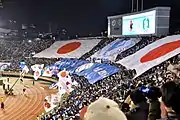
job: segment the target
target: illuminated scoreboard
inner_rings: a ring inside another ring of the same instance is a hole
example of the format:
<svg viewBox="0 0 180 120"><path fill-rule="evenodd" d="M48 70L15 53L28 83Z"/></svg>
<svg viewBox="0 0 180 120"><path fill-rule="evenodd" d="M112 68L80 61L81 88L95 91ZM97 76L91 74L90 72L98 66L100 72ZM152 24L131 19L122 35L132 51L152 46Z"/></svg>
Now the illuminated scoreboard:
<svg viewBox="0 0 180 120"><path fill-rule="evenodd" d="M137 14L129 16L124 16L122 22L122 35L140 35L151 34L155 34L156 25L155 22L156 11L154 10L152 11L144 13L138 14Z"/></svg>
<svg viewBox="0 0 180 120"><path fill-rule="evenodd" d="M165 35L169 33L169 26L170 12L170 8L168 7L158 7L154 8L138 12L126 14L124 15L112 16L108 17L108 35L109 37L114 36L134 36L141 35L139 36L154 35Z"/></svg>

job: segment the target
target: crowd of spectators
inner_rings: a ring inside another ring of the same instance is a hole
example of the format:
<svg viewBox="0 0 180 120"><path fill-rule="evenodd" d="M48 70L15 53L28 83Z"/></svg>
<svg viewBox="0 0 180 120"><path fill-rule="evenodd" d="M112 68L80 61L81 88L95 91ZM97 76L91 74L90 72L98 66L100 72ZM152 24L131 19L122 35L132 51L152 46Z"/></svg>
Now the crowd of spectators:
<svg viewBox="0 0 180 120"><path fill-rule="evenodd" d="M175 80L178 81L179 79L176 75L171 72L170 73L167 69L168 65L173 64L179 64L180 57L178 55L153 68L146 72L138 78L134 79L133 78L136 74L134 70L131 71L120 65L114 63L110 63L112 64L121 67L121 71L98 82L94 84L89 84L87 80L85 78L73 75L73 79L75 79L79 84L79 86L68 96L67 100L63 102L64 103L60 105L48 114L42 116L41 119L44 120L51 120L49 119L55 120L59 118L63 120L80 120L80 110L84 107L89 105L100 97L104 97L115 101L119 106L126 113L127 111L127 116L129 114L124 104L126 102L126 98L135 90L143 86L150 86L155 89L160 87L164 84L169 81ZM146 46L151 43L159 39L160 38L154 37L144 37L140 42L133 47L125 51L118 55L117 60L119 60L127 56L132 54ZM81 57L81 59L85 59L112 41L112 39L104 39L104 40L88 53ZM145 106L143 105L142 109L147 110L150 108L148 107L144 107L150 105L150 103L146 101L146 103L145 101L146 97L144 97L140 100L143 100L146 104ZM149 117L149 120L154 120L159 119L161 118L160 113L158 117L155 118L157 119ZM135 96L136 94L142 97L141 93L135 92L134 91ZM146 115L143 116L148 116L148 113L142 113ZM129 117L128 120L135 120L133 119ZM141 119L136 118L139 120L144 120L146 119ZM131 97L133 96L132 94Z"/></svg>
<svg viewBox="0 0 180 120"><path fill-rule="evenodd" d="M51 59L41 59L33 58L32 56L37 53L40 52L45 49L52 45L54 41L52 40L43 39L41 40L31 40L13 39L1 39L0 42L0 57L1 62L9 62L11 63L10 70L14 70L18 71L19 69L19 62L23 61L22 60L26 62L28 66L31 65L39 63L50 64L56 61L57 60Z"/></svg>
<svg viewBox="0 0 180 120"><path fill-rule="evenodd" d="M180 56L178 55L153 68L146 72L141 76L134 79L133 78L136 74L134 70L128 70L124 67L118 64L114 63L109 63L116 66L121 67L121 71L98 82L94 84L90 84L84 77L80 77L72 74L72 79L77 81L79 84L67 97L65 101L49 113L41 116L41 120L58 120L59 117L63 120L80 120L80 110L84 107L89 105L100 97L104 97L115 101L123 111L125 113L129 114L125 106L126 98L130 95L131 99L134 100L135 104L139 104L134 98L132 94L142 96L138 93L136 89L144 86L159 87L166 83L166 82L175 80L177 81L180 79L173 73L168 71L167 68L170 64L179 64ZM32 58L32 55L41 51L45 49L51 45L55 41L49 40L34 40L30 41L20 40L0 40L1 47L0 48L0 56L1 60L11 61L11 70L18 70L20 61L24 60L28 66L35 64L48 64L54 63L58 59L49 59L41 58L43 59L36 58ZM160 38L154 37L143 37L142 40L133 47L123 52L118 55L117 60L119 60L127 56L132 54L146 46L151 43L159 39ZM80 59L86 59L99 50L111 42L116 39L109 38L105 38L89 52L82 56ZM150 103L144 100L146 99L141 99L142 101L149 105ZM171 103L165 105L168 105L171 107ZM128 120L131 120L129 116ZM148 119L151 120L156 120L154 119ZM149 108L145 108L146 110ZM136 92L133 91L136 90ZM161 98L164 99L166 98Z"/></svg>

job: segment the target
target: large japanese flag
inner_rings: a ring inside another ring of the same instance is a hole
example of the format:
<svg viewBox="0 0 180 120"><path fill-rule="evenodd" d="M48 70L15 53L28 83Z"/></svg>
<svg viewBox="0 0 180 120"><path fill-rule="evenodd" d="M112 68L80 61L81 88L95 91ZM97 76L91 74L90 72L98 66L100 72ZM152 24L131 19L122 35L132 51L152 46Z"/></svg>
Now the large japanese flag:
<svg viewBox="0 0 180 120"><path fill-rule="evenodd" d="M122 64L124 66L128 69L135 69L137 74L135 77L137 77L144 73L146 71L157 65L158 65L163 62L174 56L179 54L180 52L180 35L172 35L174 36L169 36L162 39L160 39L153 43L145 47L134 54L127 57L117 62L118 63Z"/></svg>
<svg viewBox="0 0 180 120"><path fill-rule="evenodd" d="M33 57L44 58L58 58L62 57L63 58L79 58L83 55L88 52L100 42L100 39L93 39L89 40L76 40L62 41L58 41L53 44L48 48L41 52L34 55Z"/></svg>

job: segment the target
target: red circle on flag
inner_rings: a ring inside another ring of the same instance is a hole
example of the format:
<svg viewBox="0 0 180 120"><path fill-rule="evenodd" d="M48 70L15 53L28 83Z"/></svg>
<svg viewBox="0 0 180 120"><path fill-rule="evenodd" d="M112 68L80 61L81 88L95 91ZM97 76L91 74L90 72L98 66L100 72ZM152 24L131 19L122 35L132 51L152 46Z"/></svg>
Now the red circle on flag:
<svg viewBox="0 0 180 120"><path fill-rule="evenodd" d="M50 74L50 71L46 71L46 74Z"/></svg>
<svg viewBox="0 0 180 120"><path fill-rule="evenodd" d="M140 62L143 63L154 60L169 53L170 52L179 48L180 46L180 40L178 40L176 41L167 43L160 46L152 50L145 55L140 59Z"/></svg>
<svg viewBox="0 0 180 120"><path fill-rule="evenodd" d="M57 51L58 54L65 54L73 51L77 49L81 46L81 43L79 42L72 42L70 43L69 43L59 48Z"/></svg>
<svg viewBox="0 0 180 120"><path fill-rule="evenodd" d="M39 76L39 72L37 70L36 75L37 76Z"/></svg>
<svg viewBox="0 0 180 120"><path fill-rule="evenodd" d="M47 102L46 101L44 105L46 108L50 108L51 107L50 103Z"/></svg>
<svg viewBox="0 0 180 120"><path fill-rule="evenodd" d="M60 73L61 77L66 77L67 76L66 71L63 71Z"/></svg>

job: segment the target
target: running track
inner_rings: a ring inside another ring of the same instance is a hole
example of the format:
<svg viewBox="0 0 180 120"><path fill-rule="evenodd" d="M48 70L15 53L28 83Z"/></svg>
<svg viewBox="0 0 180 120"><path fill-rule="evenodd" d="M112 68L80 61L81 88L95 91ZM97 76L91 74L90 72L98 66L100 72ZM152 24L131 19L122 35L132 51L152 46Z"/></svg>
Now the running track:
<svg viewBox="0 0 180 120"><path fill-rule="evenodd" d="M0 120L36 120L37 115L40 115L43 111L44 113L43 102L44 98L52 93L54 93L54 91L46 89L42 89L40 84L36 84L35 86L28 86L28 88L26 88L26 91L27 97L23 95L22 94L22 88L17 88L14 90L16 95L17 96L9 96L5 98L5 111L0 110Z"/></svg>

